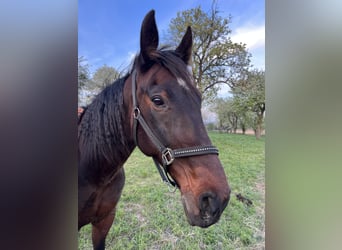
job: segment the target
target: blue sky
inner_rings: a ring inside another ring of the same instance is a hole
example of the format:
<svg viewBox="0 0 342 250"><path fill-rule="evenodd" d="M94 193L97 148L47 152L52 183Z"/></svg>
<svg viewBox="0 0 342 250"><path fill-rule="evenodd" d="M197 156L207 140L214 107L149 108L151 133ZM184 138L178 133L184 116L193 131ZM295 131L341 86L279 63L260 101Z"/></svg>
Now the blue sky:
<svg viewBox="0 0 342 250"><path fill-rule="evenodd" d="M79 0L78 5L78 46L79 56L83 56L87 59L91 72L105 64L120 70L125 70L129 65L134 55L139 52L139 42L141 23L146 13L152 9L156 10L156 20L160 36L160 42L163 42L163 34L166 34L170 20L176 16L177 12L196 7L201 5L202 9L206 11L210 9L212 1L208 0L111 0ZM221 12L220 15L228 17L230 14L233 18L230 27L232 31L231 37L234 42L239 42L246 43L249 51L252 55L252 63L255 68L264 69L265 59L265 6L263 0L218 0L218 7Z"/></svg>

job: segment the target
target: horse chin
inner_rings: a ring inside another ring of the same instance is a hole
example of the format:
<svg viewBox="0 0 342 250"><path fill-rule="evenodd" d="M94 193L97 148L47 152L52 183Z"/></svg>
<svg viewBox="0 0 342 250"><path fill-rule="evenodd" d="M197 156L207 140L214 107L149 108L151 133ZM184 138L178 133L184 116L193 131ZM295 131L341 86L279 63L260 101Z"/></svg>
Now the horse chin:
<svg viewBox="0 0 342 250"><path fill-rule="evenodd" d="M208 214L208 213L201 211L200 207L199 202L196 202L196 200L194 196L190 193L186 193L181 196L184 209L188 222L191 226L197 226L202 228L206 228L214 224L219 220L221 214L220 210L219 213L214 216Z"/></svg>

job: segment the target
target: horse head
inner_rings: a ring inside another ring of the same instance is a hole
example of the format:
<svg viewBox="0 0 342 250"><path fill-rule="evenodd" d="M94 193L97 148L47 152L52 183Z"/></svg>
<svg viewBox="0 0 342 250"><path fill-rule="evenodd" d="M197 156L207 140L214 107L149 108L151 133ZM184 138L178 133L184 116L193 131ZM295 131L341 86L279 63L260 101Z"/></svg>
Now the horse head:
<svg viewBox="0 0 342 250"><path fill-rule="evenodd" d="M132 81L125 90L131 96L130 100L124 100L131 109L130 129L132 133L132 140L136 138L136 144L144 154L153 157L159 164L163 166L167 176L171 177L180 191L185 212L191 225L207 227L217 222L228 203L230 195L230 190L225 173L217 154L217 150L213 147L204 125L201 113L201 95L195 84L190 70L192 45L192 31L189 26L179 45L175 50L167 49L158 49L159 38L153 10L146 15L142 25L140 39L140 51L134 62L132 76L127 79ZM166 154L160 151L170 150ZM177 158L177 153L182 156Z"/></svg>

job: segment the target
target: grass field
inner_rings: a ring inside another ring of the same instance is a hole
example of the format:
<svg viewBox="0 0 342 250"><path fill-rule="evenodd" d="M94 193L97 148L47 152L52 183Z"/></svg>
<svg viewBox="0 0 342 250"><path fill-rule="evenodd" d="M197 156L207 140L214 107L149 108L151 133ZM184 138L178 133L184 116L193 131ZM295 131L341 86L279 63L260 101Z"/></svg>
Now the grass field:
<svg viewBox="0 0 342 250"><path fill-rule="evenodd" d="M191 250L200 249L264 249L264 218L265 199L264 195L265 145L264 138L256 140L254 136L229 134L209 133L213 143L220 151L219 157L223 165L232 189L232 195L230 201L219 222L206 229L190 226L186 219L178 190L174 193L169 192L167 186L163 184L158 172L153 164L152 159L144 156L139 150L135 150L125 165L126 182L122 196L117 209L116 219L107 237L106 243L107 249L187 249ZM79 249L92 249L91 238L91 228L88 224L79 233ZM239 193L253 201L253 206L247 206L234 196Z"/></svg>

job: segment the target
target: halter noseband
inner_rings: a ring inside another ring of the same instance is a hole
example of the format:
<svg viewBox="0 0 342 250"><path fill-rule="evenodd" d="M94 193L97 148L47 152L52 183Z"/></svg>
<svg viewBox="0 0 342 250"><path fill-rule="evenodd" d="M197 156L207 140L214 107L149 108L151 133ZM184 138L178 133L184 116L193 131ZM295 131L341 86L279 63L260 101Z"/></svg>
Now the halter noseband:
<svg viewBox="0 0 342 250"><path fill-rule="evenodd" d="M172 149L164 146L151 130L142 116L141 112L138 106L136 92L136 77L137 73L135 69L132 74L132 88L133 110L133 134L135 145L139 147L137 139L137 127L139 122L140 124L149 138L152 142L158 149L161 154L162 160L162 166L158 161L156 157L153 157L154 162L160 174L163 181L170 185L174 187L179 187L175 181L169 176L168 171L168 166L170 166L176 158L188 157L192 156L210 154L214 154L218 155L219 153L218 149L214 146L210 145L206 146L198 146L176 149Z"/></svg>

